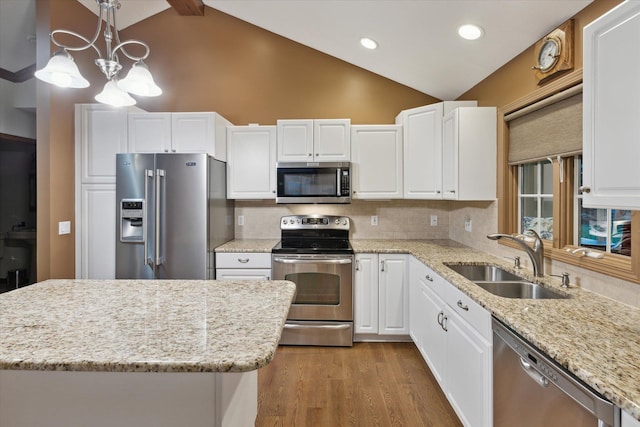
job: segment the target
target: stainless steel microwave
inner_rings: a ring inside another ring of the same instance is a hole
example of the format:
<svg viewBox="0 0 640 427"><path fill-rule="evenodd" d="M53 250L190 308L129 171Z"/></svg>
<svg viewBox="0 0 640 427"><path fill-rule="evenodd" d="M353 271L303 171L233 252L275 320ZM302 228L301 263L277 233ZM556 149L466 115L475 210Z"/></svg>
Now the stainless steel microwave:
<svg viewBox="0 0 640 427"><path fill-rule="evenodd" d="M277 162L277 186L276 203L306 203L343 204L351 202L351 185L350 162Z"/></svg>

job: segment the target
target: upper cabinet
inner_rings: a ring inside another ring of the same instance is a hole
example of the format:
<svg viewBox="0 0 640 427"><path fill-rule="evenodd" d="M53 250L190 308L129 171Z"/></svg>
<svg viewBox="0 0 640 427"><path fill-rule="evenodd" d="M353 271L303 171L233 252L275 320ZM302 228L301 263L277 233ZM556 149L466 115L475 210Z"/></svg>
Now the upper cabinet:
<svg viewBox="0 0 640 427"><path fill-rule="evenodd" d="M227 198L232 199L275 199L276 195L276 126L232 126L227 128L228 139L227 190Z"/></svg>
<svg viewBox="0 0 640 427"><path fill-rule="evenodd" d="M404 199L442 199L442 122L444 115L459 107L472 107L477 105L477 101L447 101L402 111L396 118L396 124L403 125L404 179Z"/></svg>
<svg viewBox="0 0 640 427"><path fill-rule="evenodd" d="M335 162L350 161L351 157L350 148L350 119L318 119L314 120L309 119L277 120L277 162Z"/></svg>
<svg viewBox="0 0 640 427"><path fill-rule="evenodd" d="M194 113L187 113L137 113L129 114L128 136L130 152L143 153L171 152L190 153L207 153L219 160L227 161L226 142L226 126L231 126L230 122L220 115L214 112Z"/></svg>
<svg viewBox="0 0 640 427"><path fill-rule="evenodd" d="M637 162L640 157L640 104L637 99L640 94L640 50L625 48L632 40L637 40L640 33L640 2L627 1L614 8L584 28L583 92L583 203L585 207L603 208L640 209L640 169Z"/></svg>
<svg viewBox="0 0 640 427"><path fill-rule="evenodd" d="M352 182L352 199L403 199L403 167L402 144L402 127L398 125L352 125L351 130L352 160L351 164Z"/></svg>
<svg viewBox="0 0 640 427"><path fill-rule="evenodd" d="M443 122L443 150L442 161L443 171L442 178L443 198L450 200L495 200L496 196L497 162L496 134L497 130L497 112L495 107L460 107L445 115Z"/></svg>

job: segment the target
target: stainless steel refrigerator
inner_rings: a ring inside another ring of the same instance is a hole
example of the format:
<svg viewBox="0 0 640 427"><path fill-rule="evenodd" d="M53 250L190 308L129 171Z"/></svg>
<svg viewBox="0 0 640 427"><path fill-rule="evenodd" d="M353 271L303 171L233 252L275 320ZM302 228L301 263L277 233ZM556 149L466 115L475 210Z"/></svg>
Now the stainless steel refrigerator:
<svg viewBox="0 0 640 427"><path fill-rule="evenodd" d="M170 153L144 154L117 154L116 195L117 206L116 269L116 279L215 279L215 247L234 238L234 222L233 201L226 198L226 164L205 154L174 154Z"/></svg>

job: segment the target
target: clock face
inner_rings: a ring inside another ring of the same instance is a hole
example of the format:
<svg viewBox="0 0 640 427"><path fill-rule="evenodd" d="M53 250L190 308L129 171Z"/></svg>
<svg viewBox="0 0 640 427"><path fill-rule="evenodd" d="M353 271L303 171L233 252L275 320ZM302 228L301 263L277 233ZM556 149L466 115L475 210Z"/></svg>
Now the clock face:
<svg viewBox="0 0 640 427"><path fill-rule="evenodd" d="M547 39L543 44L540 50L538 58L538 66L541 71L546 71L552 68L556 63L558 61L560 46L557 40L553 39Z"/></svg>

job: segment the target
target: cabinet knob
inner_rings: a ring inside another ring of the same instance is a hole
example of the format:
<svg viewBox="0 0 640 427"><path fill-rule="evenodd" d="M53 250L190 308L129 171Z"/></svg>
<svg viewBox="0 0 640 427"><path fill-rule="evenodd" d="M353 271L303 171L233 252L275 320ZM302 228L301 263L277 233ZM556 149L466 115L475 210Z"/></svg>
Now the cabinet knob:
<svg viewBox="0 0 640 427"><path fill-rule="evenodd" d="M176 151L176 149L172 149L171 151L175 153Z"/></svg>
<svg viewBox="0 0 640 427"><path fill-rule="evenodd" d="M579 187L580 192L588 194L591 190L589 186L584 186L584 185Z"/></svg>
<svg viewBox="0 0 640 427"><path fill-rule="evenodd" d="M164 149L164 152L168 152L169 150L168 149Z"/></svg>
<svg viewBox="0 0 640 427"><path fill-rule="evenodd" d="M311 157L312 155L312 153L309 153L308 156Z"/></svg>

